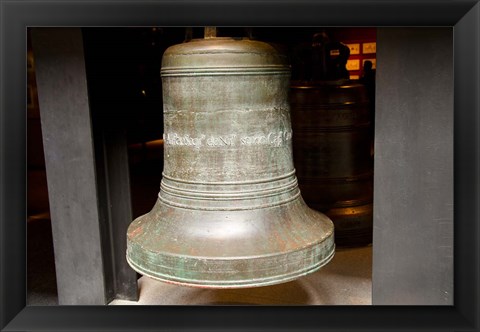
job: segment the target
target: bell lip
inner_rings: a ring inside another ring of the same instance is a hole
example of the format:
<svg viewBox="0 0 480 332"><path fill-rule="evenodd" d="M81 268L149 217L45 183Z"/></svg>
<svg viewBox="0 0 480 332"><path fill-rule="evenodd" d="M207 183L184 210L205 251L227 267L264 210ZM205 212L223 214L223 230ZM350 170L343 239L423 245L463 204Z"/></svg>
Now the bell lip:
<svg viewBox="0 0 480 332"><path fill-rule="evenodd" d="M269 250L257 251L231 252L223 256L213 251L204 251L198 255L189 255L188 251L180 252L163 251L158 246L155 251L147 249L142 241L134 236L138 221L150 214L140 216L132 222L127 233L127 261L133 270L148 277L162 281L196 287L219 288L242 288L271 285L290 281L315 271L329 262L335 253L335 231L333 222L324 214L308 208L301 198L295 201L296 207L289 204L281 206L290 213L297 208L309 210L313 214L309 217L318 218L318 225L310 229L313 224L306 226L313 233L311 237L305 237L287 250L280 247ZM161 206L166 206L160 201L158 201L150 213Z"/></svg>
<svg viewBox="0 0 480 332"><path fill-rule="evenodd" d="M336 246L333 242L329 255L315 264L307 267L305 269L299 270L284 274L280 274L263 278L249 279L225 280L221 281L195 280L186 279L158 273L153 274L145 269L143 269L130 260L128 254L126 255L126 259L131 268L142 275L155 280L171 284L183 286L199 288L222 289L228 289L247 288L260 287L284 283L292 281L317 271L330 262L335 255ZM325 239L326 241L330 236ZM333 239L333 234L331 236Z"/></svg>
<svg viewBox="0 0 480 332"><path fill-rule="evenodd" d="M268 259L277 257L281 255L298 253L303 251L324 245L328 240L332 239L332 250L335 251L335 243L333 240L335 236L334 226L333 221L331 221L332 225L330 231L326 232L322 238L315 242L309 244L305 246L294 249L287 252L277 253L270 253L259 255L253 255L245 256L247 255L231 256L206 256L194 255L182 254L180 255L167 252L158 251L156 252L146 249L140 245L140 246L144 251L148 251L152 254L159 255L168 256L180 259L187 259L203 261L222 261L245 260L264 259ZM136 243L127 237L127 257L129 252L128 248L131 247L131 243ZM324 215L329 218L325 213Z"/></svg>

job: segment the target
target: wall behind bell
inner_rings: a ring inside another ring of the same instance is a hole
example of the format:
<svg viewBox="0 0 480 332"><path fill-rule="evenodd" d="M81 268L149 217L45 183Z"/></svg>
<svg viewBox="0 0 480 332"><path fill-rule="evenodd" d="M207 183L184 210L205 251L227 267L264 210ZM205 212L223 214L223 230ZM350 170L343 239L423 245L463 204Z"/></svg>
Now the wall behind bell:
<svg viewBox="0 0 480 332"><path fill-rule="evenodd" d="M301 44L311 44L313 35L318 32L325 31L332 41L337 41L346 44L350 47L350 56L347 64L347 68L350 73L350 79L359 79L362 77L365 61L371 61L375 70L376 64L376 41L377 27L288 27L272 28L254 27L251 32L253 37L260 40L273 43L288 53L291 53L292 48Z"/></svg>
<svg viewBox="0 0 480 332"><path fill-rule="evenodd" d="M364 69L364 65L367 60L372 62L372 69L376 69L376 38L377 28L373 27L356 27L352 28L332 28L330 33L332 38L345 44L350 47L350 56L346 66L350 73L350 79L361 79Z"/></svg>

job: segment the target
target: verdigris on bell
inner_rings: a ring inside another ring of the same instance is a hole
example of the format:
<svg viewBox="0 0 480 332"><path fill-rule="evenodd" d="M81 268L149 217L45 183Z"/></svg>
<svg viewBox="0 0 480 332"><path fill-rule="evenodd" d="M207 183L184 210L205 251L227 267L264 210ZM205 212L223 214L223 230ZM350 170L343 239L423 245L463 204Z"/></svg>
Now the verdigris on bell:
<svg viewBox="0 0 480 332"><path fill-rule="evenodd" d="M127 231L127 260L131 267L139 273L158 280L185 285L214 288L236 288L261 286L286 282L316 271L330 261L334 254L333 223L323 214L308 208L301 197L294 169L291 143L292 135L288 97L290 70L286 57L278 52L269 44L247 39L215 37L215 29L207 28L204 39L196 39L168 48L163 55L161 72L163 87L164 117L164 169L157 201L151 211L132 222Z"/></svg>

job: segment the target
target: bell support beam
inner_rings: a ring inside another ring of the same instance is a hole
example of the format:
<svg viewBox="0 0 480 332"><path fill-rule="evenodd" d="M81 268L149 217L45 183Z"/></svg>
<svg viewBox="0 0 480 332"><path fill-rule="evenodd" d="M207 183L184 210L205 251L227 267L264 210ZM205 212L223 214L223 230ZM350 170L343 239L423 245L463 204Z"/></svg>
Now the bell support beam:
<svg viewBox="0 0 480 332"><path fill-rule="evenodd" d="M376 97L374 189L373 278L372 301L373 305L453 305L453 269L454 181L453 126L454 122L453 75L453 28L379 28L377 34L377 55L379 62L377 70Z"/></svg>
<svg viewBox="0 0 480 332"><path fill-rule="evenodd" d="M124 213L127 220L131 218L128 179L128 169L125 143L120 136L102 135L101 142L94 143L87 87L82 33L80 28L36 28L31 31L36 67L36 72L46 166L54 245L59 304L64 305L68 304L83 305L106 304L115 297L135 299L137 295L136 275L131 269L125 270L122 264L126 264L123 256L121 260L115 253L125 240L117 234L122 225L120 213ZM95 161L95 147L103 147L105 158ZM120 206L128 206L119 212L114 209ZM115 182L126 175L128 180ZM117 195L108 195L115 192L124 193Z"/></svg>

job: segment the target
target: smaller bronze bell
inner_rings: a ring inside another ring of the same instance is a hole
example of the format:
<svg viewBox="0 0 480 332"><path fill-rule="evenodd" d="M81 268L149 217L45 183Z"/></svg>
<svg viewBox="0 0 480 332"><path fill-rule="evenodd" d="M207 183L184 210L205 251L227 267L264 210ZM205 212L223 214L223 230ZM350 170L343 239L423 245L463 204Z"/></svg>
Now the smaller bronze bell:
<svg viewBox="0 0 480 332"><path fill-rule="evenodd" d="M371 107L366 88L363 84L347 79L349 75L345 67L349 54L349 48L342 43L329 41L325 33L319 33L314 36L314 42L310 50L310 68L304 68L303 62L294 63L294 70L301 73L297 81L291 81L290 100L294 136L292 140L294 160L297 176L303 197L309 207L324 213L334 221L335 228L336 244L342 246L353 246L366 245L372 242L373 220L373 157L371 153L372 139Z"/></svg>
<svg viewBox="0 0 480 332"><path fill-rule="evenodd" d="M219 288L236 288L268 285L289 281L317 270L330 261L334 254L333 225L328 217L307 207L300 194L293 166L291 141L292 135L288 99L289 77L290 71L285 57L268 44L252 40L210 37L170 47L163 56L162 67L164 110L164 169L159 196L156 204L149 213L134 220L129 227L127 237L127 259L132 268L144 275L164 281L191 286Z"/></svg>

